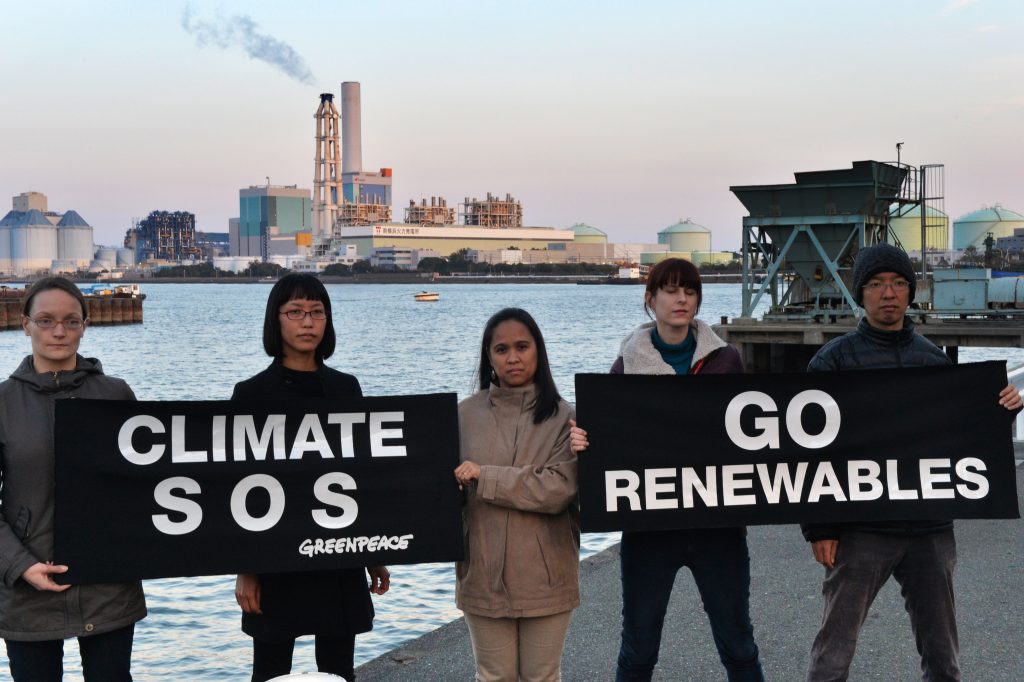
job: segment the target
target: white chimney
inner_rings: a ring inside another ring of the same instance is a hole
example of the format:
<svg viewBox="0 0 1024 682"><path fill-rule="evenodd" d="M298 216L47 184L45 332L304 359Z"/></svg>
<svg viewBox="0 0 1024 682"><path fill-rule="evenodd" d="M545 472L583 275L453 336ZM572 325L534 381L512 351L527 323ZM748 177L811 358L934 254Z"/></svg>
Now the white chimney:
<svg viewBox="0 0 1024 682"><path fill-rule="evenodd" d="M361 107L360 94L360 84L356 82L342 82L341 87L342 107L341 111L342 125L342 173L358 173L362 171L361 143L361 128L360 111Z"/></svg>

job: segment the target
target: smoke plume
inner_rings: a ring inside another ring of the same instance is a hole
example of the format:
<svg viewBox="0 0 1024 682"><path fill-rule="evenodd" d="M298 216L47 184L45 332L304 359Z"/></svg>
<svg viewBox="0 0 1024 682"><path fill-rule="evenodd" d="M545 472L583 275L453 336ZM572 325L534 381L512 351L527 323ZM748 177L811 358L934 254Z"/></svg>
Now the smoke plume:
<svg viewBox="0 0 1024 682"><path fill-rule="evenodd" d="M199 48L211 45L224 49L237 46L243 49L250 58L264 62L277 68L292 78L304 84L313 84L314 80L311 71L301 56L289 45L271 36L259 32L257 24L247 15L236 15L230 18L221 18L216 22L205 22L195 18L191 6L186 5L182 15L181 24L185 31L194 37Z"/></svg>

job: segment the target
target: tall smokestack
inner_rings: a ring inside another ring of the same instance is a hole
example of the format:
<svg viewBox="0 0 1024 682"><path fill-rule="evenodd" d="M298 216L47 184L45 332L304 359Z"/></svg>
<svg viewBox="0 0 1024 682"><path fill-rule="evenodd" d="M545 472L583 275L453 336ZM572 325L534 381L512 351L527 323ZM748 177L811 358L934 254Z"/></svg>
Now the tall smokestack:
<svg viewBox="0 0 1024 682"><path fill-rule="evenodd" d="M360 84L356 82L343 82L341 86L342 108L341 114L342 122L342 173L358 173L362 171L361 143L361 127L360 112L361 108L360 91Z"/></svg>
<svg viewBox="0 0 1024 682"><path fill-rule="evenodd" d="M333 102L333 94L324 92L320 97L320 105L315 115L316 123L316 144L312 230L314 237L328 236L332 235L338 205L341 201L341 178L339 170L338 145L338 125L339 113Z"/></svg>

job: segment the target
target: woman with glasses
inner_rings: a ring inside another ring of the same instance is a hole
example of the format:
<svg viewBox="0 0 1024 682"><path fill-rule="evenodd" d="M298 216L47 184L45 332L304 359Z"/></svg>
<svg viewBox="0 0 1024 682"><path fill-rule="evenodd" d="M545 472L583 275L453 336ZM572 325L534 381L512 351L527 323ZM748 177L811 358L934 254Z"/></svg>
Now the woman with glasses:
<svg viewBox="0 0 1024 682"><path fill-rule="evenodd" d="M53 494L54 480L53 417L55 400L80 399L135 400L134 394L124 381L104 374L99 360L77 354L88 322L88 307L80 290L66 278L50 277L36 281L27 291L22 302L22 327L31 341L31 353L0 387L0 635L5 641L13 682L57 682L62 679L64 638L78 637L85 682L129 682L134 625L147 614L141 582L77 585L59 584L58 579L69 567L53 564L54 520Z"/></svg>
<svg viewBox="0 0 1024 682"><path fill-rule="evenodd" d="M319 671L339 675L351 682L354 678L354 635L371 630L374 611L369 593L383 594L389 590L390 579L387 567L378 567L236 576L236 599L242 610L242 630L253 638L253 682L259 682L290 673L295 638L315 634L315 655ZM289 274L279 280L269 293L263 329L263 345L267 354L274 358L268 369L236 385L231 399L245 401L353 397L362 396L357 378L327 367L323 362L333 354L336 341L328 293L317 277L308 274ZM369 588L366 579L367 570L370 576Z"/></svg>
<svg viewBox="0 0 1024 682"><path fill-rule="evenodd" d="M535 321L525 310L507 307L492 316L485 326L481 346L478 377L480 391L459 404L461 464L453 471L460 486L468 492L464 511L465 559L456 566L456 603L465 614L476 662L476 680L482 682L559 681L562 651L573 608L579 605L578 565L579 553L576 460L569 447L569 423L573 409L560 397L551 374L543 338Z"/></svg>
<svg viewBox="0 0 1024 682"><path fill-rule="evenodd" d="M622 532L620 556L623 603L623 622L616 680L650 680L658 658L664 620L676 574L681 567L689 567L707 613L715 645L730 682L764 682L749 614L749 559L745 527L728 528ZM643 310L654 320L637 328L625 338L610 372L615 374L693 375L743 372L739 353L696 316L702 300L702 284L698 268L682 258L668 258L651 267L646 286ZM581 453L589 445L586 432L573 424L571 439L572 452Z"/></svg>

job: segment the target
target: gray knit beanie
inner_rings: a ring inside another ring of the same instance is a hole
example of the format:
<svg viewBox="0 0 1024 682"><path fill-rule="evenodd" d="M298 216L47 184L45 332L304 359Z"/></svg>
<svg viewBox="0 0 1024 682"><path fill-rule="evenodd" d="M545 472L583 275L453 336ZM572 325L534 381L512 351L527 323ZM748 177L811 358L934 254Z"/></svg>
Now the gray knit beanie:
<svg viewBox="0 0 1024 682"><path fill-rule="evenodd" d="M886 243L880 243L860 250L856 256L853 273L854 298L858 304L862 306L863 287L873 276L883 272L893 272L903 277L910 283L909 294L909 302L913 302L916 290L916 276L910 259L902 249Z"/></svg>

